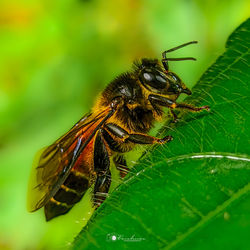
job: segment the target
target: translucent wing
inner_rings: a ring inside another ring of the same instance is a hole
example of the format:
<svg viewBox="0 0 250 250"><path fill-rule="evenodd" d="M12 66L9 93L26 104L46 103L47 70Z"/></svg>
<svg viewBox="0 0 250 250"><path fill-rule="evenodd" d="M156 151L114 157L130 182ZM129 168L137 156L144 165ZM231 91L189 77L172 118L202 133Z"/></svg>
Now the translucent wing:
<svg viewBox="0 0 250 250"><path fill-rule="evenodd" d="M43 149L36 155L32 168L29 185L28 196L28 211L34 211L44 206L52 196L53 197L68 176L72 168L75 167L79 155L95 135L97 131L104 123L108 118L112 116L113 112L109 107L96 115L90 114L84 117L70 130L53 144Z"/></svg>

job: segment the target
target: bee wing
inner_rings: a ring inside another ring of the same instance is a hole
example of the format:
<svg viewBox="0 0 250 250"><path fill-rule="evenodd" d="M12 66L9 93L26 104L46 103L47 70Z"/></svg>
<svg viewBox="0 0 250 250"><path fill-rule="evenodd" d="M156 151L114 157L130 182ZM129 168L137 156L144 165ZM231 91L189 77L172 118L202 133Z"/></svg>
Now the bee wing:
<svg viewBox="0 0 250 250"><path fill-rule="evenodd" d="M32 168L29 185L27 206L28 210L32 212L37 210L45 205L51 197L53 197L68 176L71 170L75 165L80 154L95 135L98 130L104 123L114 113L110 108L101 112L95 116L92 114L84 117L63 136L54 143L38 152L35 158Z"/></svg>

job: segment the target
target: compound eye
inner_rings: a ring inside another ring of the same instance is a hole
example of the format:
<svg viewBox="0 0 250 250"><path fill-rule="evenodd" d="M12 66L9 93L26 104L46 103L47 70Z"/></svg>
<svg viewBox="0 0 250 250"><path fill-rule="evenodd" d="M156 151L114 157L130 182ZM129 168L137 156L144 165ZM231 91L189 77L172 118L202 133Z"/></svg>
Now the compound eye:
<svg viewBox="0 0 250 250"><path fill-rule="evenodd" d="M163 89L166 87L167 79L164 74L157 70L153 69L145 69L141 72L141 76L140 79L142 82L143 83L148 85L156 89Z"/></svg>
<svg viewBox="0 0 250 250"><path fill-rule="evenodd" d="M144 75L143 76L145 80L150 82L151 81L153 80L153 74L151 73L146 72L142 74Z"/></svg>

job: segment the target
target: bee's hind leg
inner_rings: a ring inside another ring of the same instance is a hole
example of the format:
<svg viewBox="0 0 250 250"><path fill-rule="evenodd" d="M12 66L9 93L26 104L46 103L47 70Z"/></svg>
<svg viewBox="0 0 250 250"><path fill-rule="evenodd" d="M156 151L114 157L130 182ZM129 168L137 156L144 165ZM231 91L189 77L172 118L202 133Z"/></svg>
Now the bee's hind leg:
<svg viewBox="0 0 250 250"><path fill-rule="evenodd" d="M94 187L93 197L93 201L94 205L98 208L104 201L108 195L109 187L110 189L111 179L111 174L110 170L108 170L104 173L103 173L97 177Z"/></svg>
<svg viewBox="0 0 250 250"><path fill-rule="evenodd" d="M97 133L95 140L94 149L94 171L96 174L96 180L94 185L93 196L93 202L95 206L99 207L107 197L111 182L110 161L107 149L106 148L104 141L101 134L101 133L100 129Z"/></svg>

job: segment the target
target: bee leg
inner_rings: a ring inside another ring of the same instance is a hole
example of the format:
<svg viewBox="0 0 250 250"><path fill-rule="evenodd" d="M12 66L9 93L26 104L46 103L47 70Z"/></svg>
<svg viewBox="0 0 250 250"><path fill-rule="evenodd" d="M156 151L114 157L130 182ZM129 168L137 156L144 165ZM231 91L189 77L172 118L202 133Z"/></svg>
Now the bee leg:
<svg viewBox="0 0 250 250"><path fill-rule="evenodd" d="M169 135L164 137L165 138L159 138L151 136L144 134L129 134L125 141L129 141L138 144L156 144L154 143L160 144L164 144L173 140L173 137Z"/></svg>
<svg viewBox="0 0 250 250"><path fill-rule="evenodd" d="M104 139L108 145L108 146L112 151L120 153L123 153L128 151L126 147L119 142L121 141L114 140L116 139L112 137L110 132L106 131L109 129L105 128L103 128L101 129L102 135Z"/></svg>
<svg viewBox="0 0 250 250"><path fill-rule="evenodd" d="M95 140L94 149L94 173L95 171L97 176L96 181L94 186L93 195L93 201L95 206L99 207L107 197L111 182L111 173L109 168L110 166L110 162L108 152L101 134L101 130L100 129L97 133Z"/></svg>
<svg viewBox="0 0 250 250"><path fill-rule="evenodd" d="M178 117L174 111L172 110L174 109L170 109L170 112L173 118L173 123L176 123L178 121Z"/></svg>
<svg viewBox="0 0 250 250"><path fill-rule="evenodd" d="M98 175L94 186L93 201L93 202L97 209L101 204L102 204L108 195L108 193L111 183L111 173L109 169L105 172L99 173L99 175Z"/></svg>
<svg viewBox="0 0 250 250"><path fill-rule="evenodd" d="M170 107L168 108L174 109L176 108L187 109L193 112L198 112L205 109L205 110L209 111L210 110L209 106L206 105L201 107L196 107L190 104L181 103L177 103L174 101L167 98L163 96L158 95L150 94L148 98L150 102L150 103L157 104L161 106ZM177 118L177 116L173 118L176 120Z"/></svg>
<svg viewBox="0 0 250 250"><path fill-rule="evenodd" d="M117 156L113 158L114 163L116 167L120 172L120 177L123 178L128 174L129 170L129 167L128 169L126 161L123 155L117 155Z"/></svg>
<svg viewBox="0 0 250 250"><path fill-rule="evenodd" d="M125 130L117 125L116 125L112 123L108 123L110 124L106 124L106 128L114 135L118 137L126 142L132 142L138 144L156 144L154 143L162 144L166 143L172 140L173 139L172 136L167 136L161 139L162 138L157 138L146 134L136 133L132 133L130 134Z"/></svg>

